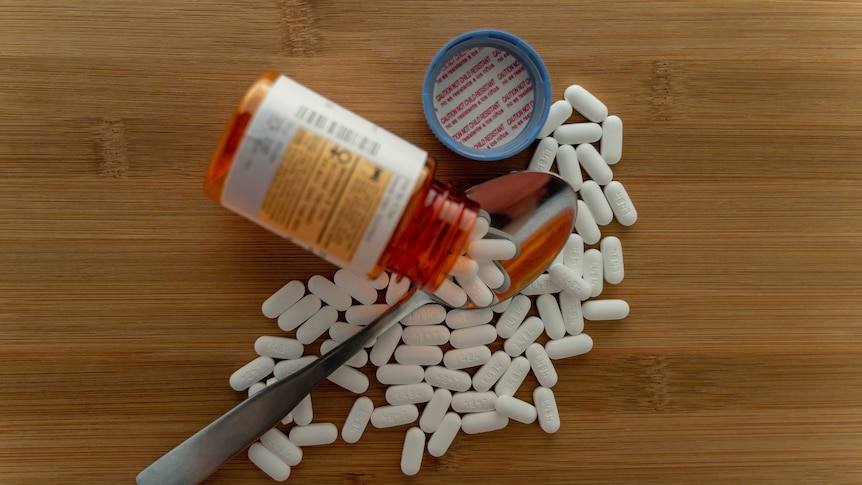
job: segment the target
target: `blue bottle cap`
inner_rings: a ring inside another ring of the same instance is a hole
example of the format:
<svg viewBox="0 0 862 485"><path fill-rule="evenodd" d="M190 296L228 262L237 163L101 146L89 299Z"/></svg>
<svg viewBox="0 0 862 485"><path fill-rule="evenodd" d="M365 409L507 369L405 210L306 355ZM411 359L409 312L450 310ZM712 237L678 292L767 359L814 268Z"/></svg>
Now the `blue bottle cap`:
<svg viewBox="0 0 862 485"><path fill-rule="evenodd" d="M509 157L523 150L531 144L544 124L550 107L551 93L550 79L546 67L534 49L521 39L506 32L495 30L478 30L461 35L448 43L436 54L429 67L423 84L423 107L426 119L435 136L446 146L460 155L477 160L497 160Z"/></svg>

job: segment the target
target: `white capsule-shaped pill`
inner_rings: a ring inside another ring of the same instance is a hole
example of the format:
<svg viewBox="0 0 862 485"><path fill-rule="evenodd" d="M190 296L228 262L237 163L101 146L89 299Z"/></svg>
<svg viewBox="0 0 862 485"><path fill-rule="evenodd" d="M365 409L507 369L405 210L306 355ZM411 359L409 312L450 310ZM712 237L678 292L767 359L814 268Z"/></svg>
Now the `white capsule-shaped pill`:
<svg viewBox="0 0 862 485"><path fill-rule="evenodd" d="M613 180L613 172L609 165L604 160L592 144L585 143L577 146L576 150L579 163L589 177L600 185L605 186Z"/></svg>
<svg viewBox="0 0 862 485"><path fill-rule="evenodd" d="M477 273L478 269L478 263L472 258L463 255L456 258L454 263L448 274L453 276L456 275L468 275Z"/></svg>
<svg viewBox="0 0 862 485"><path fill-rule="evenodd" d="M385 364L377 368L376 375L377 379L381 384L390 385L398 385L420 383L424 378L424 369L418 365Z"/></svg>
<svg viewBox="0 0 862 485"><path fill-rule="evenodd" d="M457 349L452 349L445 352L443 359L444 366L450 369L457 370L480 366L489 361L491 357L491 351L486 345Z"/></svg>
<svg viewBox="0 0 862 485"><path fill-rule="evenodd" d="M372 412L370 420L371 424L376 428L386 428L398 426L414 422L418 419L419 413L417 406L413 404L407 404L403 405L392 405L377 407Z"/></svg>
<svg viewBox="0 0 862 485"><path fill-rule="evenodd" d="M444 325L426 325L406 327L402 333L402 340L405 345L443 345L449 341L450 333L449 329Z"/></svg>
<svg viewBox="0 0 862 485"><path fill-rule="evenodd" d="M555 131L554 130L565 122L573 113L573 109L570 103L565 100L558 100L550 106L545 123L538 133L537 140L548 136Z"/></svg>
<svg viewBox="0 0 862 485"><path fill-rule="evenodd" d="M543 273L537 277L534 281L527 285L520 293L524 295L533 296L544 294L549 294L561 292L561 287L552 281L549 274Z"/></svg>
<svg viewBox="0 0 862 485"><path fill-rule="evenodd" d="M427 433L432 433L436 431L441 423L450 406L452 398L452 394L449 390L440 388L435 390L431 399L425 406L419 421L420 428Z"/></svg>
<svg viewBox="0 0 862 485"><path fill-rule="evenodd" d="M310 292L318 297L324 302L333 307L339 311L346 311L350 306L352 301L350 295L345 291L339 287L333 282L325 277L320 275L315 275L309 278L307 285Z"/></svg>
<svg viewBox="0 0 862 485"><path fill-rule="evenodd" d="M581 300L577 296L566 293L562 293L558 296L562 316L566 331L570 335L576 335L582 333L584 329L584 320L582 312Z"/></svg>
<svg viewBox="0 0 862 485"><path fill-rule="evenodd" d="M352 325L344 322L334 322L329 329L329 337L337 342L343 342L360 332L364 327L356 325ZM372 341L366 344L366 347L371 347L375 342L373 338Z"/></svg>
<svg viewBox="0 0 862 485"><path fill-rule="evenodd" d="M300 300L305 294L305 285L299 281L293 280L286 284L264 301L261 308L264 315L268 318L276 318L285 311Z"/></svg>
<svg viewBox="0 0 862 485"><path fill-rule="evenodd" d="M385 303L391 306L395 305L407 292L410 288L412 282L407 278L395 275L391 275L389 281L389 283L386 289L385 298Z"/></svg>
<svg viewBox="0 0 862 485"><path fill-rule="evenodd" d="M573 233L569 237L561 252L563 255L563 259L562 263L572 269L578 276L582 276L583 272L583 264L584 242L582 237L578 234Z"/></svg>
<svg viewBox="0 0 862 485"><path fill-rule="evenodd" d="M257 382L248 387L248 397L250 397L256 394L265 388L266 388L267 384L263 382Z"/></svg>
<svg viewBox="0 0 862 485"><path fill-rule="evenodd" d="M311 397L309 393L300 401L292 411L293 419L298 426L307 426L313 421L313 405ZM293 442L299 446L299 443Z"/></svg>
<svg viewBox="0 0 862 485"><path fill-rule="evenodd" d="M295 359L301 357L304 351L304 345L295 339L285 337L269 336L261 336L254 342L254 348L258 355L270 357L274 359Z"/></svg>
<svg viewBox="0 0 862 485"><path fill-rule="evenodd" d="M464 415L461 420L461 429L467 434L477 434L499 430L505 428L508 424L509 418L495 411L486 411L488 412L474 413Z"/></svg>
<svg viewBox="0 0 862 485"><path fill-rule="evenodd" d="M451 405L452 409L456 412L463 413L471 413L491 411L495 409L495 403L497 396L494 392L488 391L483 392L473 391L466 391L453 394Z"/></svg>
<svg viewBox="0 0 862 485"><path fill-rule="evenodd" d="M498 396L505 395L514 395L524 380L530 369L529 361L524 356L520 356L513 359L508 367L495 386L494 391Z"/></svg>
<svg viewBox="0 0 862 485"><path fill-rule="evenodd" d="M299 464L302 458L303 454L302 450L296 445L289 440L288 436L278 429L274 428L265 433L260 437L260 441L268 450L274 454L285 463L290 466L295 466Z"/></svg>
<svg viewBox="0 0 862 485"><path fill-rule="evenodd" d="M374 304L377 300L378 296L377 290L371 286L365 278L362 278L346 269L342 268L335 272L333 279L335 284L355 300L364 305Z"/></svg>
<svg viewBox="0 0 862 485"><path fill-rule="evenodd" d="M601 238L601 231L591 212L584 201L578 199L577 204L577 213L574 226L576 231L582 238L584 243L589 244L596 244Z"/></svg>
<svg viewBox="0 0 862 485"><path fill-rule="evenodd" d="M637 221L637 212L627 192L622 184L615 180L607 185L604 189L605 196L608 201L617 220L622 226L631 226Z"/></svg>
<svg viewBox="0 0 862 485"><path fill-rule="evenodd" d="M548 269L548 273L555 284L563 288L563 292L570 294L582 300L588 299L592 291L591 284L572 269L565 265L556 264Z"/></svg>
<svg viewBox="0 0 862 485"><path fill-rule="evenodd" d="M505 351L499 350L492 355L488 362L481 367L474 375L472 381L474 389L481 392L488 391L495 385L510 366L512 359Z"/></svg>
<svg viewBox="0 0 862 485"><path fill-rule="evenodd" d="M343 365L327 376L328 380L345 389L356 394L361 394L368 390L369 384L369 378L362 372L349 366Z"/></svg>
<svg viewBox="0 0 862 485"><path fill-rule="evenodd" d="M316 295L304 295L300 300L278 316L278 324L279 328L286 332L294 330L298 327L321 308L322 304L321 300Z"/></svg>
<svg viewBox="0 0 862 485"><path fill-rule="evenodd" d="M541 427L546 433L554 433L560 429L560 419L554 395L552 390L546 387L540 386L535 389L533 393L533 398L537 413L538 420Z"/></svg>
<svg viewBox="0 0 862 485"><path fill-rule="evenodd" d="M622 155L623 133L623 125L621 120L618 116L611 115L606 118L602 124L602 134L600 146L600 152L602 156L609 165L615 164L620 160Z"/></svg>
<svg viewBox="0 0 862 485"><path fill-rule="evenodd" d="M343 440L348 443L356 443L360 439L366 428L374 408L373 401L369 398L364 396L357 398L354 402L342 428L341 435Z"/></svg>
<svg viewBox="0 0 862 485"><path fill-rule="evenodd" d="M496 313L502 313L508 308L512 301L512 297L503 300L496 304L491 306L492 311Z"/></svg>
<svg viewBox="0 0 862 485"><path fill-rule="evenodd" d="M390 279L389 274L385 272L381 272L378 276L370 280L366 279L366 282L376 290L383 290L387 288Z"/></svg>
<svg viewBox="0 0 862 485"><path fill-rule="evenodd" d="M430 384L423 382L422 383L398 385L389 386L385 393L385 398L388 403L392 405L426 403L433 397L434 390Z"/></svg>
<svg viewBox="0 0 862 485"><path fill-rule="evenodd" d="M568 87L564 93L564 97L576 111L591 121L596 122L602 122L608 117L608 109L602 102L591 93L581 86L576 84Z"/></svg>
<svg viewBox="0 0 862 485"><path fill-rule="evenodd" d="M583 178L575 147L570 145L562 145L557 149L556 160L556 165L559 175L570 184L575 191L579 190L583 182Z"/></svg>
<svg viewBox="0 0 862 485"><path fill-rule="evenodd" d="M427 325L438 324L444 322L447 314L445 307L439 304L426 304L409 314L401 320L401 323L407 326L422 325Z"/></svg>
<svg viewBox="0 0 862 485"><path fill-rule="evenodd" d="M483 215L480 211L480 216L475 219L474 225L468 237L468 242L479 240L485 237L490 227L490 222L487 215Z"/></svg>
<svg viewBox="0 0 862 485"><path fill-rule="evenodd" d="M489 307L474 309L457 309L449 310L446 316L445 321L447 326L452 329L458 329L471 327L489 323L493 317L493 310Z"/></svg>
<svg viewBox="0 0 862 485"><path fill-rule="evenodd" d="M426 366L439 364L442 360L443 356L443 352L439 346L416 346L400 345L395 349L394 356L397 363L407 365L419 365Z"/></svg>
<svg viewBox="0 0 862 485"><path fill-rule="evenodd" d="M557 298L555 295L545 294L547 295L540 295L537 299L537 307L539 316L544 324L544 329L549 338L554 339L562 338L566 334L566 330Z"/></svg>
<svg viewBox="0 0 862 485"><path fill-rule="evenodd" d="M505 311L501 314L496 323L496 330L498 335L502 338L509 338L514 333L524 320L532 305L530 298L520 294L513 297L511 303Z"/></svg>
<svg viewBox="0 0 862 485"><path fill-rule="evenodd" d="M462 392L468 390L471 386L472 382L471 377L468 373L460 370L453 370L438 365L430 366L425 369L425 382L435 387L457 392Z"/></svg>
<svg viewBox="0 0 862 485"><path fill-rule="evenodd" d="M589 209L597 224L602 225L608 225L613 219L613 213L609 204L600 186L594 180L588 180L583 183L580 192L581 197Z"/></svg>
<svg viewBox="0 0 862 485"><path fill-rule="evenodd" d="M506 417L525 424L531 424L537 419L537 410L532 404L516 398L512 396L504 395L497 398L495 402L495 410L500 414Z"/></svg>
<svg viewBox="0 0 862 485"><path fill-rule="evenodd" d="M629 305L625 300L619 299L604 299L600 300L591 300L583 303L582 309L584 318L588 320L600 321L611 320L619 320L628 316L630 310Z"/></svg>
<svg viewBox="0 0 862 485"><path fill-rule="evenodd" d="M334 442L338 436L338 428L332 423L317 423L301 426L294 426L289 433L289 440L299 447L308 446L316 446L330 444Z"/></svg>
<svg viewBox="0 0 862 485"><path fill-rule="evenodd" d="M603 270L604 280L610 284L619 284L624 278L624 270L623 255L621 242L616 236L608 236L603 238L600 244L600 248L603 258Z"/></svg>
<svg viewBox="0 0 862 485"><path fill-rule="evenodd" d="M264 356L260 356L244 365L238 369L230 376L229 381L230 387L236 391L242 391L247 389L253 384L260 381L273 372L275 363L272 358Z"/></svg>
<svg viewBox="0 0 862 485"><path fill-rule="evenodd" d="M457 284L452 280L447 278L443 280L436 290L432 293L438 298L451 307L455 308L463 306L467 303L468 296L464 289ZM471 275L477 275L477 273L471 273Z"/></svg>
<svg viewBox="0 0 862 485"><path fill-rule="evenodd" d="M584 255L584 278L590 285L591 291L589 296L595 297L600 295L603 289L603 284L604 280L603 271L604 266L602 253L597 249L588 249Z"/></svg>
<svg viewBox="0 0 862 485"><path fill-rule="evenodd" d="M389 305L383 304L364 304L362 305L354 305L347 309L345 313L345 319L349 324L364 326L381 316L389 307Z"/></svg>
<svg viewBox="0 0 862 485"><path fill-rule="evenodd" d="M396 323L377 338L369 353L369 359L373 365L380 367L389 361L400 342L403 330L403 328L400 324Z"/></svg>
<svg viewBox="0 0 862 485"><path fill-rule="evenodd" d="M567 358L587 353L593 348L593 341L588 334L582 333L577 335L568 336L558 340L553 340L546 343L545 348L546 352L550 358L555 360L560 359Z"/></svg>
<svg viewBox="0 0 862 485"><path fill-rule="evenodd" d="M366 365L368 361L368 351L361 349L344 364L356 368L360 368ZM331 339L327 339L320 344L320 354L324 355L339 345L340 343Z"/></svg>
<svg viewBox="0 0 862 485"><path fill-rule="evenodd" d="M296 338L301 344L308 345L313 343L321 336L328 331L331 326L335 323L338 317L338 311L333 307L328 305L323 307L302 324L296 331Z"/></svg>
<svg viewBox="0 0 862 485"><path fill-rule="evenodd" d="M538 141L537 147L528 165L528 171L548 171L553 163L559 144L552 136L547 136Z"/></svg>
<svg viewBox="0 0 862 485"><path fill-rule="evenodd" d="M496 340L497 336L497 331L493 325L487 324L477 326L454 330L450 334L450 343L453 348L459 349L473 347L490 344Z"/></svg>
<svg viewBox="0 0 862 485"><path fill-rule="evenodd" d="M262 471L274 480L279 482L287 480L290 474L290 466L285 463L273 453L260 443L256 442L251 445L248 450L248 458L253 463Z"/></svg>
<svg viewBox="0 0 862 485"><path fill-rule="evenodd" d="M524 321L510 338L505 340L504 345L504 349L510 356L514 357L523 354L527 347L537 339L544 329L544 323L539 317L531 316Z"/></svg>
<svg viewBox="0 0 862 485"><path fill-rule="evenodd" d="M486 261L479 264L477 275L486 286L491 289L497 289L503 286L506 281L506 276L503 271L495 261Z"/></svg>
<svg viewBox="0 0 862 485"><path fill-rule="evenodd" d="M439 425L428 441L427 448L430 455L436 457L440 457L444 455L450 446L461 427L461 417L456 413L450 412L445 414Z"/></svg>
<svg viewBox="0 0 862 485"><path fill-rule="evenodd" d="M555 130L553 136L561 145L575 145L585 143L592 143L598 141L602 136L602 126L596 123L571 123L562 125Z"/></svg>
<svg viewBox="0 0 862 485"><path fill-rule="evenodd" d="M418 473L420 469L425 445L425 434L419 427L413 427L408 430L405 436L402 452L400 465L402 471L405 475L412 476Z"/></svg>
<svg viewBox="0 0 862 485"><path fill-rule="evenodd" d="M308 355L295 359L287 360L283 360L275 364L273 371L274 377L279 380L282 380L315 361L317 357L312 355Z"/></svg>
<svg viewBox="0 0 862 485"><path fill-rule="evenodd" d="M517 247L514 242L507 239L489 239L487 238L474 241L468 246L467 253L470 257L477 261L507 260L513 258L517 252Z"/></svg>
<svg viewBox="0 0 862 485"><path fill-rule="evenodd" d="M531 368L538 381L541 385L549 388L554 386L558 381L558 375L552 362L542 345L538 343L533 343L527 349L525 353Z"/></svg>

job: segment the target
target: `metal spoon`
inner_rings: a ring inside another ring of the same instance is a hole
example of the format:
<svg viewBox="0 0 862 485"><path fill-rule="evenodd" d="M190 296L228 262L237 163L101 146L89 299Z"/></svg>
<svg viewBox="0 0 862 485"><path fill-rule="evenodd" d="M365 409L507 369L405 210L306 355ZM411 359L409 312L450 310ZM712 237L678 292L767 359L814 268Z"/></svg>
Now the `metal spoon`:
<svg viewBox="0 0 862 485"><path fill-rule="evenodd" d="M380 334L423 305L438 301L434 296L414 288L384 314L352 337L294 374L256 393L167 453L142 471L137 477L137 485L183 485L199 483L273 427L321 382ZM508 284L494 292L494 304L515 295L545 270L563 246L572 230L576 213L576 196L570 185L556 175L545 172L515 172L485 182L468 190L467 195L489 214L492 231L510 238L519 246L520 252L514 259L499 262L510 278Z"/></svg>

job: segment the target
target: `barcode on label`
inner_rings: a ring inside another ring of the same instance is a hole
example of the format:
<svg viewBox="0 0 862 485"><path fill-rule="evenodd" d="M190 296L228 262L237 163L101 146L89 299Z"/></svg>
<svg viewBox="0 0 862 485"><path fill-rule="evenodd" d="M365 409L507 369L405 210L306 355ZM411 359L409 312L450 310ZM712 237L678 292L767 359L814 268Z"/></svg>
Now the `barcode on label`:
<svg viewBox="0 0 862 485"><path fill-rule="evenodd" d="M380 149L380 143L360 134L354 130L334 120L330 120L325 114L303 105L298 108L296 116L305 123L337 140L353 146L360 150L373 155L377 155Z"/></svg>

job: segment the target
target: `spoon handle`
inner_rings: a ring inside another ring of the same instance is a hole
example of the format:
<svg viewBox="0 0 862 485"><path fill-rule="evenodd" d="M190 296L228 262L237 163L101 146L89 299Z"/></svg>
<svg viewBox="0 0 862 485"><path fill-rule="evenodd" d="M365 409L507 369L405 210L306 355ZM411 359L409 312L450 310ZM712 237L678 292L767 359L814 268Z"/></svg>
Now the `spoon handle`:
<svg viewBox="0 0 862 485"><path fill-rule="evenodd" d="M199 483L277 424L314 388L375 338L400 320L425 304L433 301L429 295L414 288L376 320L326 354L290 376L271 385L245 400L167 453L139 473L136 480L138 485L189 485Z"/></svg>

